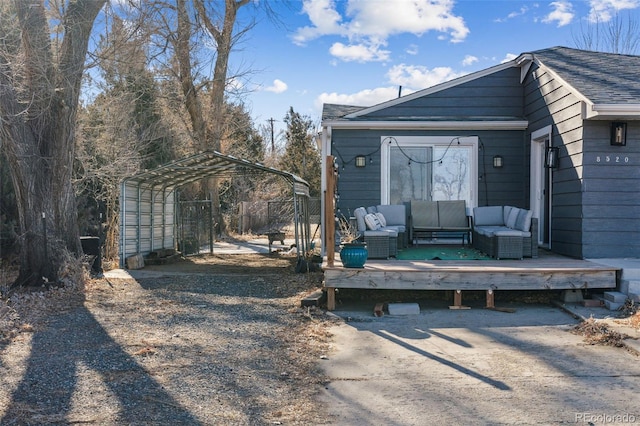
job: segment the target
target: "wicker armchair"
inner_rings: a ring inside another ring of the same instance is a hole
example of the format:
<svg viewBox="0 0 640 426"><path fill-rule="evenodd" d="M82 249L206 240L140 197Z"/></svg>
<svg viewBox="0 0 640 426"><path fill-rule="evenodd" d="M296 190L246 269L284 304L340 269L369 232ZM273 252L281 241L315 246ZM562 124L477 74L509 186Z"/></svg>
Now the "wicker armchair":
<svg viewBox="0 0 640 426"><path fill-rule="evenodd" d="M381 228L377 229L368 229L365 219L367 213L365 207L360 207L354 210L354 213L357 224L358 230L363 236L364 240L367 244L368 258L386 259L397 254L397 248L398 232L394 230Z"/></svg>

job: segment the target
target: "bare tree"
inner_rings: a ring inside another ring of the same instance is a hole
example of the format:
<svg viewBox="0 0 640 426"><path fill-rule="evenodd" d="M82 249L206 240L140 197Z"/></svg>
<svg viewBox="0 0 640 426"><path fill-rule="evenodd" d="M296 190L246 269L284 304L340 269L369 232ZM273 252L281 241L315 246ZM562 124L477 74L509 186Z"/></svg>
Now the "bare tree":
<svg viewBox="0 0 640 426"><path fill-rule="evenodd" d="M3 7L4 22L13 17L19 28L3 25L0 30L0 135L8 162L16 195L19 220L21 260L19 277L14 285L39 285L45 282L57 282L60 269L63 265L65 252L81 253L77 222L76 203L72 180L75 138L75 125L80 89L88 43L94 22L106 0L69 0L61 5L59 26L63 38L52 37L50 22L47 8L60 3L41 0L24 1L15 0L11 7Z"/></svg>
<svg viewBox="0 0 640 426"><path fill-rule="evenodd" d="M188 113L195 146L197 150L214 150L222 152L224 146L223 141L227 125L225 117L225 104L231 77L238 78L237 74L229 75L229 60L232 50L243 37L256 24L253 19L241 24L237 22L238 10L247 5L256 5L249 0L228 0L213 2L202 0L175 0L175 4L168 6L165 2L162 7L171 9L171 16L175 16L175 29L169 29L167 35L173 50L186 109ZM215 179L203 183L203 193L213 201L214 206L220 206L219 193L219 182ZM214 63L212 75L199 74L201 61L210 59ZM224 234L225 228L220 211L216 207L213 220L221 226L220 231ZM207 45L214 54L212 58L206 58L196 48ZM268 2L262 2L262 7L271 15ZM169 19L163 18L167 25L171 25Z"/></svg>
<svg viewBox="0 0 640 426"><path fill-rule="evenodd" d="M598 19L594 22L590 22L585 25L581 21L578 34L573 34L573 41L577 48L596 51L602 51L621 54L636 54L640 43L640 24L636 16L632 15L630 11L623 15L618 13L605 22Z"/></svg>

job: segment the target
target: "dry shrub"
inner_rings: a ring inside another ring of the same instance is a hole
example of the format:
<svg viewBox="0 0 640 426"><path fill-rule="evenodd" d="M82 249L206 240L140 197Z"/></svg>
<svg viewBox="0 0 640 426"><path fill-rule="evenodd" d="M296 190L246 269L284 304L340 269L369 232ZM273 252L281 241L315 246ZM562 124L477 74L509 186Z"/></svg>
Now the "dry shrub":
<svg viewBox="0 0 640 426"><path fill-rule="evenodd" d="M34 331L34 326L39 320L52 312L70 308L73 304L82 302L84 293L84 286L89 276L87 266L83 259L77 257L65 250L59 253L63 261L58 273L59 282L56 286L33 288L17 288L0 300L0 342L10 340L21 333Z"/></svg>
<svg viewBox="0 0 640 426"><path fill-rule="evenodd" d="M599 322L592 318L582 322L575 327L572 332L575 334L583 336L586 343L593 345L599 345L619 347L625 347L624 340L630 337L628 335L611 330L607 324L603 322Z"/></svg>

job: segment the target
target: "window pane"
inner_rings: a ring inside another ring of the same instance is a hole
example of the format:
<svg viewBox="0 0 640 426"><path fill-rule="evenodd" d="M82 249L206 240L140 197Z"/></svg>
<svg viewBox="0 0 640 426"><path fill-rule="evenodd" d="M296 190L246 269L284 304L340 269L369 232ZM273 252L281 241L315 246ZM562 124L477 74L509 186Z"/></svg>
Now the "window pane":
<svg viewBox="0 0 640 426"><path fill-rule="evenodd" d="M434 148L434 156L435 160L433 170L433 200L467 200L467 205L471 205L471 192L469 170L471 155L471 148L463 146L438 146Z"/></svg>
<svg viewBox="0 0 640 426"><path fill-rule="evenodd" d="M432 166L431 162L432 154L432 148L428 147L405 147L401 148L395 147L390 148L390 195L389 199L391 204L399 204L405 201L416 200L431 200L431 174Z"/></svg>

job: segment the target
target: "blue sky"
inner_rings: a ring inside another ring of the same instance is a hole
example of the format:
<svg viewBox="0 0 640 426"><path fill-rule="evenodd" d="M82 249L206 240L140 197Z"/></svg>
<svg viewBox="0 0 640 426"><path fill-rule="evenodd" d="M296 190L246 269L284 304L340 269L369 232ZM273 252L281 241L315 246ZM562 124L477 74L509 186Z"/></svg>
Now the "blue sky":
<svg viewBox="0 0 640 426"><path fill-rule="evenodd" d="M257 125L266 124L268 119L275 118L277 132L284 128L283 118L290 107L320 124L322 103L333 103L369 106L397 97L400 85L404 95L451 79L496 65L521 53L556 46L576 47L576 39L590 23L607 21L617 13L639 16L640 0L537 1L429 0L292 0L287 7L277 0L269 0L279 13L286 28L265 19L252 29L239 50L232 54L232 66L253 69L245 101Z"/></svg>

